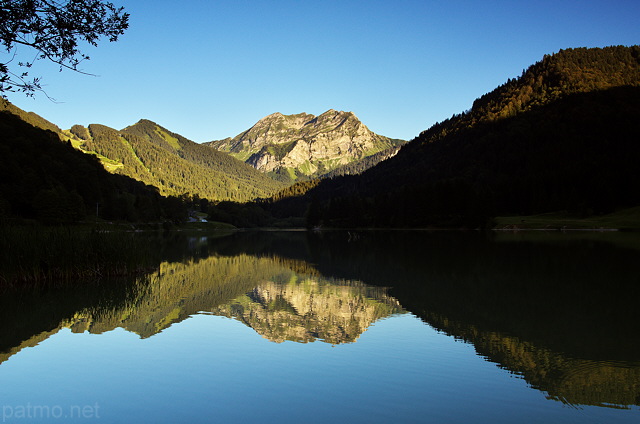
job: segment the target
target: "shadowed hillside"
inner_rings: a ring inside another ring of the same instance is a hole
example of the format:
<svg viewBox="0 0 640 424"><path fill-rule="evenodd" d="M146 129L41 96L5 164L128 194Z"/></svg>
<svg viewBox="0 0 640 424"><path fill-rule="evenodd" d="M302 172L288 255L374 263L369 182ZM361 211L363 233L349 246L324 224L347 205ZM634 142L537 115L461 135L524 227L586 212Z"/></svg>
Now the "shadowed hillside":
<svg viewBox="0 0 640 424"><path fill-rule="evenodd" d="M72 223L83 220L89 215L95 220L98 213L99 218L135 221L143 220L148 221L166 220L179 221L186 219L186 207L180 199L163 197L153 188L127 177L108 173L95 157L87 155L75 149L67 142L61 140L59 133L34 126L8 111L1 111L0 116L0 189L0 221L12 222L26 220L35 220L47 223ZM40 126L51 126L42 120L34 118L33 122Z"/></svg>
<svg viewBox="0 0 640 424"><path fill-rule="evenodd" d="M322 182L298 200L284 200L299 213L306 214L309 226L367 227L483 226L492 216L510 214L530 214L560 210L567 210L580 215L605 213L640 204L639 175L640 146L635 142L640 128L640 46L597 49L571 49L549 56L524 71L521 77L511 80L475 101L472 109L433 126L402 148L398 154L358 176L337 178ZM266 206L279 211L287 207L276 205Z"/></svg>

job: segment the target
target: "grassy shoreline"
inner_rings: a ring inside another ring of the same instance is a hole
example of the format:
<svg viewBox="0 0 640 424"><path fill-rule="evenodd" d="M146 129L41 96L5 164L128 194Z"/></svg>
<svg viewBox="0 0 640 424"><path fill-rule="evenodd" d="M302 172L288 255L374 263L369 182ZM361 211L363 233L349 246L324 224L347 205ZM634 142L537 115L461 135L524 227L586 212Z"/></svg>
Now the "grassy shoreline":
<svg viewBox="0 0 640 424"><path fill-rule="evenodd" d="M0 265L0 286L5 287L29 286L40 283L57 284L80 279L91 279L138 274L153 269L154 263L151 249L141 241L124 232L110 232L91 230L81 227L18 226L20 227L0 227L0 251L4 252Z"/></svg>
<svg viewBox="0 0 640 424"><path fill-rule="evenodd" d="M162 259L163 252L158 247L158 238L177 237L181 240L190 237L190 233L201 237L203 233L223 237L236 229L232 225L220 223L206 223L198 222L167 226L160 223L97 222L65 226L49 226L38 224L0 225L0 288L32 286L42 284L57 285L80 280L98 280L104 278L119 277L144 274L155 270Z"/></svg>
<svg viewBox="0 0 640 424"><path fill-rule="evenodd" d="M73 226L53 227L35 224L31 225L0 225L0 288L33 286L41 284L56 285L81 280L137 275L153 271L160 261L153 237L181 233L188 238L191 231L200 235L211 230L211 235L222 236L234 231L244 231L228 224L196 222L168 228L161 223L135 224L116 222L97 222ZM498 217L494 219L493 231L640 231L640 206L601 216L594 216L583 218L561 212L527 216ZM282 231L284 228L269 228L262 231ZM136 237L135 233L147 233L150 237Z"/></svg>
<svg viewBox="0 0 640 424"><path fill-rule="evenodd" d="M599 216L581 217L564 212L557 212L526 216L514 216L496 217L495 220L494 230L581 230L604 231L611 230L634 231L640 230L640 207L634 207Z"/></svg>

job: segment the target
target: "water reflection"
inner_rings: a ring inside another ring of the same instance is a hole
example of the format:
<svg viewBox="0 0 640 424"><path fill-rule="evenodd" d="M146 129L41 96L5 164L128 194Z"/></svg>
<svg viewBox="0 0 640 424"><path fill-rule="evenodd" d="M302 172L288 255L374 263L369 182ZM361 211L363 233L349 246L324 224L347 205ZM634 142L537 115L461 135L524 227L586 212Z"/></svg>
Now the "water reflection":
<svg viewBox="0 0 640 424"><path fill-rule="evenodd" d="M544 347L535 343L505 333L481 330L472 324L455 322L445 317L431 314L428 321L431 325L456 338L473 344L478 354L502 368L522 377L534 388L543 391L549 399L572 405L588 405L626 409L633 405L640 405L640 363L636 361L628 361L576 358Z"/></svg>
<svg viewBox="0 0 640 424"><path fill-rule="evenodd" d="M103 282L49 290L4 293L1 298L0 363L26 348L35 346L63 328L97 334L121 327L146 339L200 312L237 319L271 341L354 343L374 321L408 310L435 329L473 345L479 355L524 378L532 388L542 391L550 399L574 405L591 405L628 408L640 404L640 340L637 302L640 298L640 243L636 235L486 235L453 233L371 233L349 234L339 232L318 234L296 233L239 233L223 238L187 238L183 254L172 252L154 273L134 281Z"/></svg>
<svg viewBox="0 0 640 424"><path fill-rule="evenodd" d="M76 333L86 332L100 334L121 327L146 339L193 315L203 312L238 319L266 338L275 342L291 341L308 342L319 340L334 344L354 342L367 327L377 320L403 311L398 301L388 295L386 288L369 286L358 281L327 279L305 263L295 260L239 254L231 257L215 255L178 262L163 262L156 273L130 283L122 283L101 294L80 288L75 296L69 296L68 290L33 293L32 305L24 312L45 308L44 313L57 315L58 322L43 322L40 315L25 319L34 324L35 334L17 342L7 340L0 356L1 362L26 347L32 347L65 327ZM4 321L4 329L24 327L17 321L8 321L16 315ZM77 310L66 310L63 306L77 300ZM10 293L5 293L4 301L11 304ZM109 286L112 282L102 282L99 287ZM14 293L28 298L28 293Z"/></svg>
<svg viewBox="0 0 640 424"><path fill-rule="evenodd" d="M341 280L332 281L315 277L301 276L291 273L283 275L280 281L266 281L228 304L211 309L212 314L234 318L244 323L269 340L280 343L286 340L305 343L320 340L333 344L353 342L365 331L367 327L379 319L402 312L402 308L397 300L387 295L385 288L371 287L361 283Z"/></svg>

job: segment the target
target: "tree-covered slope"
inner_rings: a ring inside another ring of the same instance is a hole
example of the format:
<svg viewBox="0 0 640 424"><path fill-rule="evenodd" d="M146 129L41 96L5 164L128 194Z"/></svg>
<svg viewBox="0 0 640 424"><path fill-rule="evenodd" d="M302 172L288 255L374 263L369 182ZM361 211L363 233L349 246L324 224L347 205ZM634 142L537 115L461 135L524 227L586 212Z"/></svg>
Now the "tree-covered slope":
<svg viewBox="0 0 640 424"><path fill-rule="evenodd" d="M171 195L189 194L212 200L225 200L246 201L261 197L266 197L285 186L226 154L195 143L148 120L142 120L137 123L120 131L99 124L92 124L87 128L75 125L70 131L75 138L79 148L86 152L97 154L111 171L128 176L158 188L162 194Z"/></svg>
<svg viewBox="0 0 640 424"><path fill-rule="evenodd" d="M4 100L0 100L0 111L6 111L21 118L24 121L36 127L47 130L50 130L56 133L61 133L62 131L58 126L52 123L38 115L32 112L27 112L17 107L11 103L3 99Z"/></svg>
<svg viewBox="0 0 640 424"><path fill-rule="evenodd" d="M423 142L432 142L460 129L467 128L481 122L489 122L513 116L559 100L571 94L604 90L614 87L640 85L640 46L625 47L620 45L602 48L581 48L561 50L556 54L548 55L527 69L518 78L510 79L504 84L475 100L471 109L433 126L419 135L417 139Z"/></svg>
<svg viewBox="0 0 640 424"><path fill-rule="evenodd" d="M75 149L67 142L63 141L58 133L34 126L6 110L0 113L0 201L0 222L10 222L30 219L48 223L73 223L84 219L88 216L106 219L141 220L147 221L169 219L176 221L186 218L186 206L177 198L168 199L159 195L157 190L127 177L108 173L97 159Z"/></svg>
<svg viewBox="0 0 640 424"><path fill-rule="evenodd" d="M563 50L529 67L519 78L511 80L475 101L472 109L431 127L401 149L398 154L356 177L343 177L323 182L305 194L310 225L353 226L379 226L482 225L490 217L502 214L528 214L559 210L567 210L583 214L610 212L615 209L640 204L640 145L636 142L640 129L640 46Z"/></svg>
<svg viewBox="0 0 640 424"><path fill-rule="evenodd" d="M400 146L388 148L379 152L355 161L340 166L327 173L320 176L321 179L328 178L332 178L345 175L356 175L362 173L383 161L395 155L400 150Z"/></svg>

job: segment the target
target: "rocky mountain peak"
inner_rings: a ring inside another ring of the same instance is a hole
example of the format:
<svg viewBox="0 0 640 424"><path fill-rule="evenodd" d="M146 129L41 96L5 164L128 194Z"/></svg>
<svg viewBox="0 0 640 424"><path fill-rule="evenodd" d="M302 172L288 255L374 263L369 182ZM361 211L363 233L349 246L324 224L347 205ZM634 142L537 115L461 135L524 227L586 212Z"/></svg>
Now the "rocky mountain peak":
<svg viewBox="0 0 640 424"><path fill-rule="evenodd" d="M280 174L292 181L302 176L314 177L331 171L336 168L364 158L398 145L400 141L378 135L369 130L353 113L330 109L318 116L305 113L286 115L278 112L262 118L251 128L235 137L208 143L211 147L228 153L262 171Z"/></svg>
<svg viewBox="0 0 640 424"><path fill-rule="evenodd" d="M285 116L283 114L279 112L275 112L262 118L258 121L258 123L270 121L280 119L278 118L282 118Z"/></svg>

